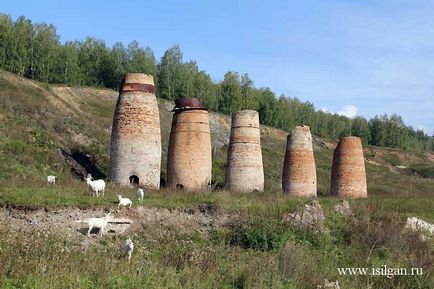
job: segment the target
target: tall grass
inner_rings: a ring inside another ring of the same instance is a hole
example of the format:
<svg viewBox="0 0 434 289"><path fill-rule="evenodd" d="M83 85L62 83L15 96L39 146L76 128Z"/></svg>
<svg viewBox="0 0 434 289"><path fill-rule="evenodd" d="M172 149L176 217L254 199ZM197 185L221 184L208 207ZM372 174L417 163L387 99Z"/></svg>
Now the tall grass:
<svg viewBox="0 0 434 289"><path fill-rule="evenodd" d="M2 220L0 228L0 288L316 288L324 283L324 279L340 282L342 288L430 288L433 281L434 258L430 240L422 242L417 235L402 232L402 219L396 214L369 204L354 207L355 217L347 219L329 211L326 224L328 233L320 233L302 229L282 221L281 213L275 209L266 212L251 212L240 217L237 226L230 225L205 232L194 231L183 234L175 228L145 226L144 230L125 236L107 236L93 240L86 251L82 247L87 237L81 236L71 240L50 231L15 231ZM421 267L424 271L424 276L406 276L389 279L384 276L342 276L338 274L337 267L362 267L379 266L384 263L391 267ZM131 264L127 262L122 250L123 242L129 236L136 243Z"/></svg>

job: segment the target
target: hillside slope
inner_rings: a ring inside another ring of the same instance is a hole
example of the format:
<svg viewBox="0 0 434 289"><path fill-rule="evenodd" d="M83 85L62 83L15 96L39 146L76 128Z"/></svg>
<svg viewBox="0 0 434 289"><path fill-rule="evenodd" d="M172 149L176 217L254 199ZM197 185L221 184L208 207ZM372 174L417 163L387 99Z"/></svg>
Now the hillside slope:
<svg viewBox="0 0 434 289"><path fill-rule="evenodd" d="M42 180L48 173L55 173L65 180L89 172L98 177L109 179L109 149L112 117L118 92L111 90L94 88L54 86L32 81L0 70L0 183L12 179ZM373 147L366 147L365 154L368 177L368 190L371 195L434 195L434 179L419 177L411 167L434 167L433 157L428 154L416 153ZM280 191L281 176L287 133L277 129L261 126L261 137L265 171L266 190ZM213 149L213 183L223 185L227 146L230 130L230 117L211 112L211 126ZM314 148L318 175L319 193L326 196L329 192L332 155L335 144L314 137ZM163 152L162 177L165 178L166 159L172 114L173 103L159 99Z"/></svg>

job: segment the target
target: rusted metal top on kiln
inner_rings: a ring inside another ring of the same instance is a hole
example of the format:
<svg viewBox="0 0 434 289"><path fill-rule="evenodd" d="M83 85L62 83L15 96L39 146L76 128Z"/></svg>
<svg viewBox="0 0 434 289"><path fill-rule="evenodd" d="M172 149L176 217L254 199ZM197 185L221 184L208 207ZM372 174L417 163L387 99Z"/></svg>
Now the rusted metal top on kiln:
<svg viewBox="0 0 434 289"><path fill-rule="evenodd" d="M129 83L127 84L123 84L121 88L121 92L127 92L138 91L150 93L155 94L155 88L154 86L149 84L133 83Z"/></svg>
<svg viewBox="0 0 434 289"><path fill-rule="evenodd" d="M138 91L150 93L155 94L155 88L152 75L148 75L140 73L128 73L124 78L120 87L120 92L127 92Z"/></svg>
<svg viewBox="0 0 434 289"><path fill-rule="evenodd" d="M208 110L202 103L200 99L198 98L180 98L175 100L175 106L172 111L177 112L175 111L192 110Z"/></svg>

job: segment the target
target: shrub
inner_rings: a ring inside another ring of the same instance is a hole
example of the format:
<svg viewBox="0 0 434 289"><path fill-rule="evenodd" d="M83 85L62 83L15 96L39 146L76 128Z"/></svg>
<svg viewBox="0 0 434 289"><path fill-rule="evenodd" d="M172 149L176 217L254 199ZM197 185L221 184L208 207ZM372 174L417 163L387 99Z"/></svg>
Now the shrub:
<svg viewBox="0 0 434 289"><path fill-rule="evenodd" d="M376 156L376 152L372 150L371 151L367 151L364 156L367 158L375 158Z"/></svg>
<svg viewBox="0 0 434 289"><path fill-rule="evenodd" d="M422 177L427 178L434 178L434 168L432 165L424 164L416 164L411 167L411 170L416 173Z"/></svg>
<svg viewBox="0 0 434 289"><path fill-rule="evenodd" d="M15 155L24 153L28 148L28 145L24 142L16 140L12 140L4 144L3 149L3 150Z"/></svg>
<svg viewBox="0 0 434 289"><path fill-rule="evenodd" d="M280 249L289 237L290 232L284 222L281 220L264 217L266 218L261 218L249 220L236 225L230 231L228 235L228 241L230 245L237 245L245 248L249 248L262 251L274 251Z"/></svg>

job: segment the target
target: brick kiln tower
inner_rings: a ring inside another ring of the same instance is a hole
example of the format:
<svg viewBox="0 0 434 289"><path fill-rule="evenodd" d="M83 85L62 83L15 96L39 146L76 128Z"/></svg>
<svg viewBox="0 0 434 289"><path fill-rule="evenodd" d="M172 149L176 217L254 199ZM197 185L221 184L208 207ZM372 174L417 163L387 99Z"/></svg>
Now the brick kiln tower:
<svg viewBox="0 0 434 289"><path fill-rule="evenodd" d="M309 126L296 126L288 136L287 141L286 153L284 163L282 179L282 186L283 192L293 196L311 198L317 196L317 182L316 169L312 145L312 138Z"/></svg>
<svg viewBox="0 0 434 289"><path fill-rule="evenodd" d="M199 99L195 98L182 98L175 101L175 106L169 143L167 165L167 186L174 188L184 189L192 191L198 190L211 189L212 156L210 127L208 110L203 105Z"/></svg>
<svg viewBox="0 0 434 289"><path fill-rule="evenodd" d="M227 166L225 178L225 188L231 191L249 192L256 191L264 191L264 174L261 147L260 138L259 115L257 111L251 110L244 110L232 114L232 119L230 139L228 150Z"/></svg>
<svg viewBox="0 0 434 289"><path fill-rule="evenodd" d="M365 167L361 139L357 137L342 137L340 140L334 152L331 185L331 194L341 197L363 198L367 198L367 187Z"/></svg>
<svg viewBox="0 0 434 289"><path fill-rule="evenodd" d="M155 94L155 88L152 76L139 73L128 73L124 78L121 87L114 115L111 142L111 170L112 180L115 184L122 185L139 185L146 188L157 189L160 187L161 149L161 138L159 114L158 106Z"/></svg>

